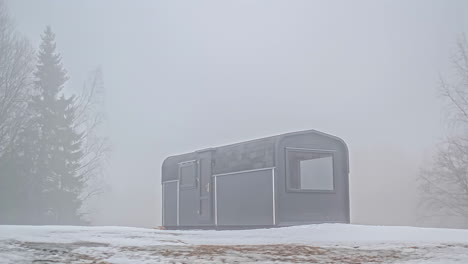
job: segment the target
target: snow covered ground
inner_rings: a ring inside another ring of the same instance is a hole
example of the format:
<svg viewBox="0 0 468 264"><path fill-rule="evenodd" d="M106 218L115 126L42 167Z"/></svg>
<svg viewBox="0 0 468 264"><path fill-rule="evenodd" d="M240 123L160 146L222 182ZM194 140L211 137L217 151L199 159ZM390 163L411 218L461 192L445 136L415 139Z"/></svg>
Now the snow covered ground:
<svg viewBox="0 0 468 264"><path fill-rule="evenodd" d="M181 231L118 227L35 226L0 226L0 263L167 263L326 263L372 263L439 264L468 263L468 230L436 229L405 227L366 226L337 224L322 224L271 229L232 231Z"/></svg>

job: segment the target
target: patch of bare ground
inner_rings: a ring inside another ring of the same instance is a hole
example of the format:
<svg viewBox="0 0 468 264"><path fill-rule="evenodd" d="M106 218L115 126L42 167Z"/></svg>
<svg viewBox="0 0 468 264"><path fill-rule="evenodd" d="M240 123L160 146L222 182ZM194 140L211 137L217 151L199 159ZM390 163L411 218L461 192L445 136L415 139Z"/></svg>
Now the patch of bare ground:
<svg viewBox="0 0 468 264"><path fill-rule="evenodd" d="M99 243L83 241L72 243L45 243L10 241L16 244L18 250L29 252L32 258L30 263L69 263L92 264L110 264L114 258L122 258L138 263L142 261L158 263L214 263L285 263L350 264L399 263L414 259L425 260L430 259L430 255L434 253L449 257L454 257L453 252L464 252L468 248L468 244L438 244L430 246L397 245L386 248L374 248L370 246L357 246L331 245L325 246L293 244L247 245L190 245L184 244L152 246L115 246L104 243Z"/></svg>
<svg viewBox="0 0 468 264"><path fill-rule="evenodd" d="M292 263L331 263L354 264L391 262L400 261L409 257L400 250L368 250L356 248L332 247L334 248L303 245L287 244L274 244L272 245L209 245L187 246L162 246L144 249L143 250L153 255L163 256L168 259L172 259L176 263L187 263L187 260L193 260L217 263L229 262L230 264L234 260L240 263L246 263L258 261L263 262ZM132 251L142 251L140 247L126 247L121 250Z"/></svg>
<svg viewBox="0 0 468 264"><path fill-rule="evenodd" d="M85 247L93 248L98 247L108 247L110 244L103 243L99 243L84 241L80 241L72 243L48 243L30 242L26 242L18 243L22 249L27 250L32 254L33 258L31 262L34 263L76 263L99 264L108 264L110 263L103 260L112 255L104 253L103 252L102 256L98 257L73 252L74 249Z"/></svg>

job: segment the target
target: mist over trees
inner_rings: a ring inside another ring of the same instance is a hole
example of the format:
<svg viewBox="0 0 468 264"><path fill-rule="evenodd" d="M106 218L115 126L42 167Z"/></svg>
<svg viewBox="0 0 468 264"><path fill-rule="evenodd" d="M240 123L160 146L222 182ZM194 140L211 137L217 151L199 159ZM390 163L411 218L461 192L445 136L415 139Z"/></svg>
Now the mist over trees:
<svg viewBox="0 0 468 264"><path fill-rule="evenodd" d="M19 151L18 146L18 135L25 126L25 123L28 119L26 110L31 96L32 88L32 75L34 68L33 62L34 56L34 51L28 40L19 35L16 31L7 11L5 3L0 0L0 222L4 222L8 218L26 218L28 207L26 200L28 195L24 185L26 180L24 177L17 177L13 175L20 172L14 172L13 167L17 167L16 161L13 160L13 153Z"/></svg>
<svg viewBox="0 0 468 264"><path fill-rule="evenodd" d="M4 2L0 1L0 220L0 224L85 224L83 203L101 191L101 186L99 181L108 148L107 139L99 134L99 128L104 121L100 104L102 104L102 82L100 70L94 71L83 86L79 95L67 95L64 90L68 77L60 56L56 49L55 36L50 27L45 28L37 56L28 41L19 35L9 17Z"/></svg>
<svg viewBox="0 0 468 264"><path fill-rule="evenodd" d="M32 82L31 75L34 69L33 61L34 57L34 51L28 40L18 34L15 29L10 17L9 16L4 2L0 1L0 97L0 158L11 148L21 127L26 118L26 114L27 102L30 95Z"/></svg>
<svg viewBox="0 0 468 264"><path fill-rule="evenodd" d="M448 226L462 218L468 228L466 174L467 133L466 108L467 59L466 40L462 40L453 60L454 71L446 72L447 53L454 44L456 34L464 30L462 2L436 2L425 5L395 1L388 5L349 4L307 1L291 5L275 0L265 14L265 3L224 5L211 3L193 4L189 9L171 2L147 1L114 5L111 0L69 4L62 1L0 1L0 224L82 224L91 219L93 224L108 225L154 226L159 223L162 212L159 164L165 156L191 149L200 149L284 132L313 128L342 136L351 146L351 221L362 224L376 224ZM100 71L87 68L100 62L106 67L107 85L112 87L108 108L113 118L112 135L116 142L115 154L107 169L111 190L103 196L103 172L109 147L106 137L103 110L104 87ZM443 129L439 121L440 108L431 87L437 85L437 71L444 72L440 87L440 101L445 102L450 134L435 148ZM418 172L420 159L429 145L436 154ZM344 4L343 13L328 12ZM429 221L417 222L417 209L423 219ZM100 11L110 7L112 11L105 15ZM239 23L239 13L246 17ZM192 9L201 16L192 16ZM352 19L357 14L364 19Z"/></svg>
<svg viewBox="0 0 468 264"><path fill-rule="evenodd" d="M440 94L446 105L446 111L450 126L453 132L439 145L431 164L421 170L420 178L422 218L442 218L450 216L462 219L462 223L459 227L468 227L468 44L466 38L464 37L458 41L456 52L452 58L453 72L453 77L447 80L442 79L440 86Z"/></svg>

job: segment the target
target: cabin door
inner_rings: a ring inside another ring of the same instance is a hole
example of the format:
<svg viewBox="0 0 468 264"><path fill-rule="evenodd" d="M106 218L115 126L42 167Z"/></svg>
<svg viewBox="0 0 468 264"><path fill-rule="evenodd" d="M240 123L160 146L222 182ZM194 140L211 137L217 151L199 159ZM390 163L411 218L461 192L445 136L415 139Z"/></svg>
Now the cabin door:
<svg viewBox="0 0 468 264"><path fill-rule="evenodd" d="M199 152L199 157L198 161L199 167L199 204L198 212L199 216L199 225L213 225L213 199L212 172L212 151L208 150L207 151Z"/></svg>
<svg viewBox="0 0 468 264"><path fill-rule="evenodd" d="M198 160L191 160L189 161L185 161L178 164L179 166L178 170L179 172L179 186L178 223L179 226L196 226L198 223L198 212L199 186L199 171Z"/></svg>

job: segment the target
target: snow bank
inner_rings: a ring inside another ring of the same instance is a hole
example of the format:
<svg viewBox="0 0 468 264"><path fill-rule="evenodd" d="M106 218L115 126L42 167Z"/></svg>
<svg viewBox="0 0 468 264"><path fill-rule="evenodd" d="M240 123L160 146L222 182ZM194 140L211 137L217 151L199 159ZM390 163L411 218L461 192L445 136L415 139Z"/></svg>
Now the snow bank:
<svg viewBox="0 0 468 264"><path fill-rule="evenodd" d="M415 264L419 263L442 264L468 264L468 230L378 226L369 226L338 224L321 224L268 229L225 231L203 230L163 230L123 227L32 226L0 226L0 263L30 263L36 261L60 263L197 263L273 263L396 263Z"/></svg>
<svg viewBox="0 0 468 264"><path fill-rule="evenodd" d="M303 244L326 243L382 243L401 242L436 243L468 243L468 230L452 229L422 228L398 226L373 226L338 224L320 224L316 225L309 225L267 229L226 231L204 230L161 230L124 227L88 227L66 226L0 226L0 240L12 239L16 240L34 242L71 243L85 240L98 243L108 243L118 245L155 245L176 243L221 245L232 245L241 244L245 245L290 243Z"/></svg>

